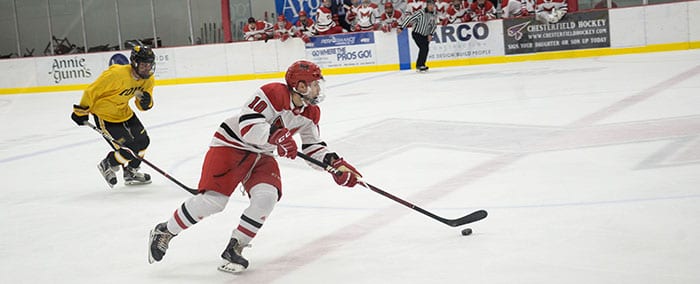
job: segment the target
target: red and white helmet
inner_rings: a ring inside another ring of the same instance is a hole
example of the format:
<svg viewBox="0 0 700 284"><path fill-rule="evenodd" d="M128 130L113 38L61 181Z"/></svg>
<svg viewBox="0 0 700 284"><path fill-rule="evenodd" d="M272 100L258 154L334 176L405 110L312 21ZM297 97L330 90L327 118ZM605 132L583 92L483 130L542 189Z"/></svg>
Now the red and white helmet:
<svg viewBox="0 0 700 284"><path fill-rule="evenodd" d="M311 104L317 104L321 102L324 97L321 85L324 79L319 66L312 62L305 60L298 60L291 65L287 70L285 76L286 84L296 93L300 95ZM303 93L299 92L297 89L299 82L303 82L307 87L307 92ZM313 97L311 86L317 87L317 90L314 90L317 94ZM318 82L314 85L314 82Z"/></svg>

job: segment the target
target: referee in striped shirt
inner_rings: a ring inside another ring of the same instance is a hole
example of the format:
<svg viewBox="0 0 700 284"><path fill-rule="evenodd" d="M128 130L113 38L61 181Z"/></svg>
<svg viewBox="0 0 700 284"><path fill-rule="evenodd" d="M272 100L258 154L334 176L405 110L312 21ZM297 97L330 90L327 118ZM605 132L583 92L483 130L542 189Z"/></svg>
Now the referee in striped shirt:
<svg viewBox="0 0 700 284"><path fill-rule="evenodd" d="M432 40L432 35L437 27L437 17L435 13L435 4L434 0L426 0L426 8L415 13L401 22L397 30L400 34L406 26L413 23L413 29L412 36L419 49L418 57L416 63L416 68L420 71L426 71L429 69L425 64L429 50L429 44Z"/></svg>

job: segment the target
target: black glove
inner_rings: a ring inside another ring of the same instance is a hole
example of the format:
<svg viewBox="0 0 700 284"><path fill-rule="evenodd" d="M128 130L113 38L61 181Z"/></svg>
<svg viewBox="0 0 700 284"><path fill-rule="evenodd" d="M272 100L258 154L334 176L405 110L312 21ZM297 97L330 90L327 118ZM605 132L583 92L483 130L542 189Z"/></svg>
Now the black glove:
<svg viewBox="0 0 700 284"><path fill-rule="evenodd" d="M139 105L142 111L143 110L148 110L152 107L151 104L152 100L152 96L147 92L142 92L140 96L139 94L137 97Z"/></svg>
<svg viewBox="0 0 700 284"><path fill-rule="evenodd" d="M88 107L86 107L78 105L73 105L73 111L71 115L71 118L77 125L81 126L85 124L88 121L89 117Z"/></svg>

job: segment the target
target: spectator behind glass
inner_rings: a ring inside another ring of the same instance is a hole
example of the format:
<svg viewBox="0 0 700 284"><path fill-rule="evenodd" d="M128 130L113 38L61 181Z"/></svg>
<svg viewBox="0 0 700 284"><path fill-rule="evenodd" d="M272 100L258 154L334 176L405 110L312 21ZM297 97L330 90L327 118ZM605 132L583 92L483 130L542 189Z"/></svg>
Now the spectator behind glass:
<svg viewBox="0 0 700 284"><path fill-rule="evenodd" d="M513 18L531 16L529 15L534 14L534 10L535 4L534 0L523 0L525 1L517 0L505 0L501 3L502 7L502 18Z"/></svg>
<svg viewBox="0 0 700 284"><path fill-rule="evenodd" d="M248 41L253 41L262 40L266 41L273 37L273 28L271 24L264 21L257 21L252 17L250 17L247 24L243 26L244 39Z"/></svg>
<svg viewBox="0 0 700 284"><path fill-rule="evenodd" d="M542 23L556 23L563 18L566 14L568 10L567 0L536 0L536 6L535 19Z"/></svg>
<svg viewBox="0 0 700 284"><path fill-rule="evenodd" d="M295 24L295 30L296 36L302 39L306 43L310 42L310 37L315 36L315 25L313 20L307 17L307 13L303 10L299 12L297 21Z"/></svg>
<svg viewBox="0 0 700 284"><path fill-rule="evenodd" d="M488 1L484 0L474 0L469 8L472 12L471 18L473 20L482 22L494 19L496 19L496 10L492 3Z"/></svg>
<svg viewBox="0 0 700 284"><path fill-rule="evenodd" d="M426 5L425 1L421 0L407 0L406 8L404 12L404 17L408 18L416 12L424 9Z"/></svg>
<svg viewBox="0 0 700 284"><path fill-rule="evenodd" d="M352 26L346 19L348 11L346 8L351 4L351 0L331 0L331 10L333 14L337 17L336 24L340 25L341 28L346 31L350 31Z"/></svg>
<svg viewBox="0 0 700 284"><path fill-rule="evenodd" d="M436 7L436 14L438 19L438 23L443 24L448 22L448 16L447 11L451 5L451 0L440 0L435 3Z"/></svg>
<svg viewBox="0 0 700 284"><path fill-rule="evenodd" d="M277 22L274 26L273 31L274 38L282 41L286 41L289 37L291 37L295 35L295 27L288 21L286 19L284 15L279 15L277 18Z"/></svg>
<svg viewBox="0 0 700 284"><path fill-rule="evenodd" d="M448 7L447 12L448 17L444 20L442 24L444 25L471 22L471 17L468 6L468 1L457 0L453 0L450 6Z"/></svg>
<svg viewBox="0 0 700 284"><path fill-rule="evenodd" d="M381 29L385 32L389 32L393 29L398 27L398 22L402 19L402 15L401 11L394 9L392 2L386 2L384 6L384 11L381 15Z"/></svg>
<svg viewBox="0 0 700 284"><path fill-rule="evenodd" d="M350 29L347 30L352 30L352 28L356 26L357 22L357 18L358 12L357 12L361 5L359 0L351 0L351 4L348 6L347 4L344 8L346 12L345 20L348 24L350 28Z"/></svg>
<svg viewBox="0 0 700 284"><path fill-rule="evenodd" d="M319 7L317 11L316 16L315 30L318 35L327 35L341 33L343 32L343 29L336 23L337 19L337 13L335 16L332 12L331 7L332 5L331 0L323 0L321 7Z"/></svg>
<svg viewBox="0 0 700 284"><path fill-rule="evenodd" d="M377 18L378 20L378 7L373 3L369 0L363 0L361 5L357 9L357 16L356 23L352 31L372 31L378 29L379 24Z"/></svg>

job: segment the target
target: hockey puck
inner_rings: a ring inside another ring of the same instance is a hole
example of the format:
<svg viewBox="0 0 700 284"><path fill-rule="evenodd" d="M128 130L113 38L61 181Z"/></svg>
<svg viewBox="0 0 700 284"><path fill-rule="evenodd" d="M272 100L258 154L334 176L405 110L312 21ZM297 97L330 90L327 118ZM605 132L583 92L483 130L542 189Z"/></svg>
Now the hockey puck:
<svg viewBox="0 0 700 284"><path fill-rule="evenodd" d="M463 229L461 232L462 235L465 236L472 234L472 229L470 228L465 228L467 229Z"/></svg>

